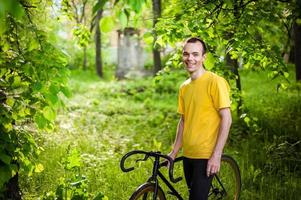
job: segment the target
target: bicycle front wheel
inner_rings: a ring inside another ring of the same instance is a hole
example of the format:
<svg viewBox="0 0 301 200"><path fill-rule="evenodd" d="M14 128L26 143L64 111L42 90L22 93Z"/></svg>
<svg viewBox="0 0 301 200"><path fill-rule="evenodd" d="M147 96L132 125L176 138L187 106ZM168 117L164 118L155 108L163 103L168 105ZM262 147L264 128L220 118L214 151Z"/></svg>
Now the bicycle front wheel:
<svg viewBox="0 0 301 200"><path fill-rule="evenodd" d="M130 198L130 200L153 200L153 196L155 188L155 184L153 183L144 183L143 185L139 186L135 192L134 192ZM159 187L158 186L158 191L156 200L166 200L163 190Z"/></svg>
<svg viewBox="0 0 301 200"><path fill-rule="evenodd" d="M226 155L223 155L222 157L220 169L219 173L215 175L214 179L213 177L211 188L209 194L209 199L212 200L217 199L234 200L238 200L241 188L241 180L240 171L238 165L235 160L231 157Z"/></svg>

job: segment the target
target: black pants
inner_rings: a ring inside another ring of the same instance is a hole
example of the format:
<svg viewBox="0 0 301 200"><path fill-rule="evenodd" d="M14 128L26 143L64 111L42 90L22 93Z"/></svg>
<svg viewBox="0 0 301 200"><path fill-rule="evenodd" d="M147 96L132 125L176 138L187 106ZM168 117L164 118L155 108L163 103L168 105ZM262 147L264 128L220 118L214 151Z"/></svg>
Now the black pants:
<svg viewBox="0 0 301 200"><path fill-rule="evenodd" d="M183 161L184 172L186 181L189 191L189 200L207 200L210 187L213 176L211 176L207 177L206 172L207 165L208 159L196 159L184 158Z"/></svg>

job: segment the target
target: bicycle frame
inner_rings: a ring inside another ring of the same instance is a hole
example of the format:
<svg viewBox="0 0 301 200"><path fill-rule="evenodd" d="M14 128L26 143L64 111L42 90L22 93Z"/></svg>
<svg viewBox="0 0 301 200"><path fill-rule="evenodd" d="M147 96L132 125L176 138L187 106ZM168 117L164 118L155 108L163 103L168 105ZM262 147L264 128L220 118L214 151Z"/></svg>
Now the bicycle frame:
<svg viewBox="0 0 301 200"><path fill-rule="evenodd" d="M175 196L180 200L184 200L183 199L181 196L167 179L160 171L160 167L164 166L164 163L163 163L160 165L158 156L157 158L156 156L155 162L154 160L153 171L152 176L149 178L147 182L152 182L152 180L155 184L155 190L153 195L153 199L155 199L157 198L158 188L158 179L157 177L159 176L161 180L166 184L171 191L171 194ZM174 163L179 161L183 160L183 157L178 157L180 158L175 159Z"/></svg>

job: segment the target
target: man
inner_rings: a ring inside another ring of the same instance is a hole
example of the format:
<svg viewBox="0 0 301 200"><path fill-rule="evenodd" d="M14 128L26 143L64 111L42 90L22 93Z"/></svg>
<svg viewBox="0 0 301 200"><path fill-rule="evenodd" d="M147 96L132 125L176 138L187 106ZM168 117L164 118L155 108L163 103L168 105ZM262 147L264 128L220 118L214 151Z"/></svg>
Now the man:
<svg viewBox="0 0 301 200"><path fill-rule="evenodd" d="M184 158L183 162L185 178L188 186L190 200L199 200L208 199L208 195L213 175L219 171L223 149L227 139L232 120L230 110L229 87L228 83L221 77L213 73L208 71L203 67L203 63L206 57L206 47L204 42L198 38L190 38L184 43L182 58L186 68L190 76L181 86L179 92L178 107L178 111L181 115L178 125L176 137L173 149L168 155L174 160L181 147L183 147L183 154Z"/></svg>

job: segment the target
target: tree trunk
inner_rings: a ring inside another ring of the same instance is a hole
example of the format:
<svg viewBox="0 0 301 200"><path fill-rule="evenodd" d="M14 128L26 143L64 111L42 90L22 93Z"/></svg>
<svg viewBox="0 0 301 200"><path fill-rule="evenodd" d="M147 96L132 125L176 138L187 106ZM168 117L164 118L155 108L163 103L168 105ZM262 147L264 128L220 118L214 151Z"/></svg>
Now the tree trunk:
<svg viewBox="0 0 301 200"><path fill-rule="evenodd" d="M239 95L239 99L237 103L238 103L237 110L237 114L239 117L242 113L242 104L241 89L242 91L241 85L241 81L239 71L238 72L239 67L238 60L236 59L232 59L228 52L228 54L226 56L226 61L228 66L231 66L231 69L235 76L236 86L237 90L238 88ZM238 24L239 15L239 11L238 7L239 5L238 0L234 0L233 3L234 7L233 14L236 19ZM234 36L235 30L231 33L229 35L229 39L230 39Z"/></svg>
<svg viewBox="0 0 301 200"><path fill-rule="evenodd" d="M101 9L97 11L97 15L95 21L96 25L95 26L96 29L95 34L95 43L96 53L95 57L96 61L96 69L98 76L102 78L103 76L102 55L101 57L101 33L99 25L99 20L101 19L102 15L102 11Z"/></svg>
<svg viewBox="0 0 301 200"><path fill-rule="evenodd" d="M86 49L88 48L84 47L83 48L83 70L86 70L87 68L87 56Z"/></svg>
<svg viewBox="0 0 301 200"><path fill-rule="evenodd" d="M4 199L11 200L19 200L23 199L21 197L21 193L18 182L18 173L13 177L12 177L6 185L6 191L4 193Z"/></svg>
<svg viewBox="0 0 301 200"><path fill-rule="evenodd" d="M161 0L152 0L153 12L153 32L154 40L153 47L153 51L154 69L154 74L156 74L160 69L161 71L161 61L160 52L157 47L156 48L155 42L157 39L157 34L155 30L155 26L158 21L158 19L161 15Z"/></svg>
<svg viewBox="0 0 301 200"><path fill-rule="evenodd" d="M301 26L295 22L294 25L294 46L295 56L294 54L295 62L296 76L296 80L299 81L301 80Z"/></svg>
<svg viewBox="0 0 301 200"><path fill-rule="evenodd" d="M241 94L241 89L242 91L241 84L241 80L240 75L238 70L239 68L238 60L236 59L231 59L230 55L228 53L226 56L226 61L228 66L231 66L231 70L234 74L236 78L235 77L236 85L237 90L238 88L239 94ZM237 114L239 117L242 113L241 114L242 102L243 104L242 99L242 98L243 97L239 96L239 99L237 103L238 103L237 110Z"/></svg>

